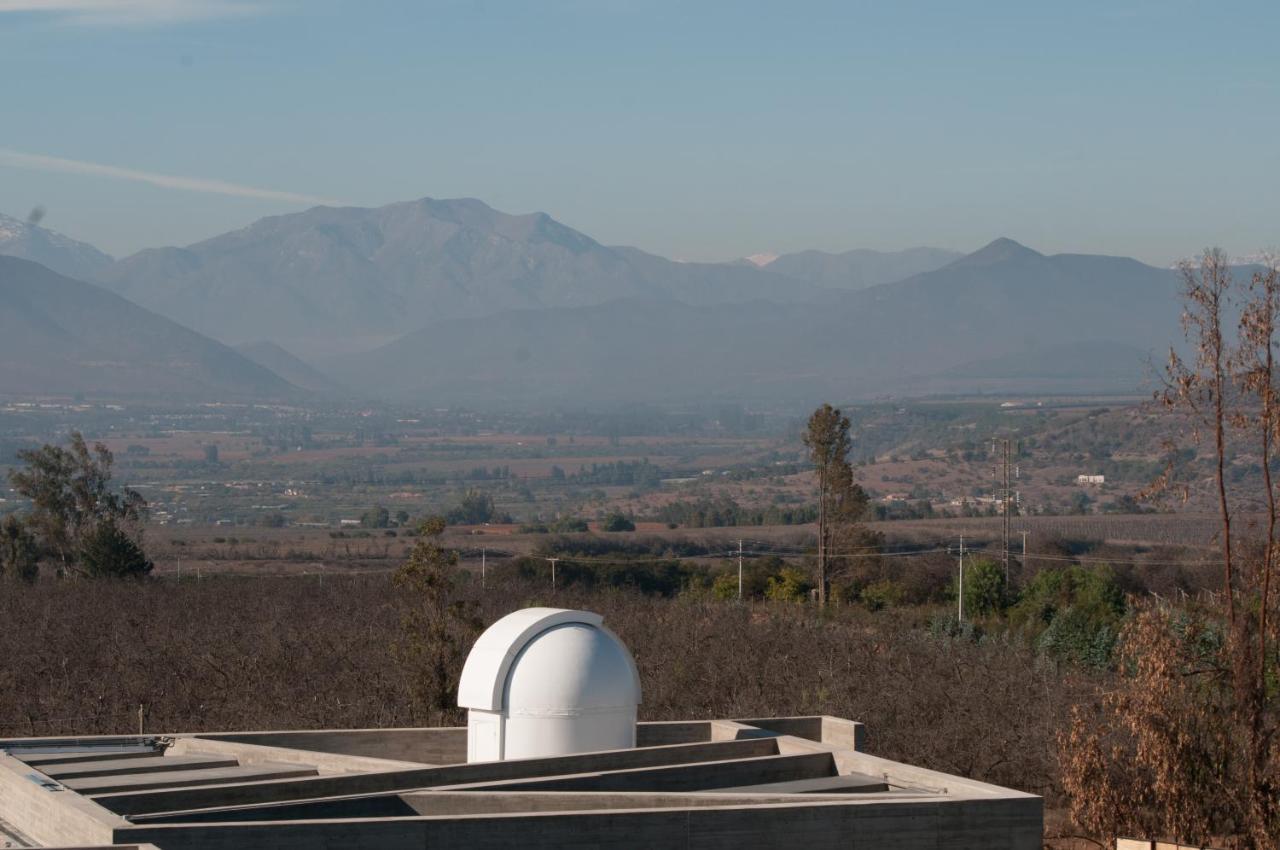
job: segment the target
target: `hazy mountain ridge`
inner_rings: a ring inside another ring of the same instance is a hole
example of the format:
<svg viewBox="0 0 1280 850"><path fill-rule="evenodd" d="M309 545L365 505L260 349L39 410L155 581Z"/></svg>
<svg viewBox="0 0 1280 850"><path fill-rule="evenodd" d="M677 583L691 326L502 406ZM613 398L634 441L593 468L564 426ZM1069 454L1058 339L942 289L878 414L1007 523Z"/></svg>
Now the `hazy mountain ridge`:
<svg viewBox="0 0 1280 850"><path fill-rule="evenodd" d="M105 279L114 291L206 333L233 342L268 338L278 342L298 341L295 349L305 354L326 348L358 348L368 340L386 340L439 320L488 315L501 310L587 306L625 298L670 298L695 303L719 303L766 296L788 299L814 297L817 288L765 272L719 264L681 264L633 249L607 247L541 213L509 216L473 199L445 200L424 199L376 208L317 207L300 213L265 218L245 228L186 247L147 250L117 262Z"/></svg>
<svg viewBox="0 0 1280 850"><path fill-rule="evenodd" d="M373 348L433 322L489 315L507 310L582 307L622 299L671 300L695 305L732 303L762 298L787 303L829 299L840 291L864 287L940 265L954 255L929 248L898 252L852 251L841 254L807 252L781 257L764 269L747 263L676 262L627 246L606 246L542 213L510 216L473 199L439 200L423 199L375 208L323 207L267 218L189 246L148 249L115 262L89 246L38 228L48 241L61 240L66 250L44 263L105 285L135 302L232 345L269 339L310 357ZM87 263L76 256L87 251L97 259Z"/></svg>
<svg viewBox="0 0 1280 850"><path fill-rule="evenodd" d="M958 252L928 247L918 247L892 252L858 249L837 253L809 250L778 256L763 266L769 272L804 281L819 286L842 290L856 290L904 279L923 272L935 270L963 256Z"/></svg>
<svg viewBox="0 0 1280 850"><path fill-rule="evenodd" d="M283 398L300 392L280 377L221 344L140 307L100 287L66 277L36 263L11 256L0 256L0 373L0 392L14 394L74 394L194 398L259 397Z"/></svg>
<svg viewBox="0 0 1280 850"><path fill-rule="evenodd" d="M0 255L13 256L39 263L62 275L83 280L95 280L106 274L114 262L113 258L90 244L76 240L28 221L23 221L0 213Z"/></svg>
<svg viewBox="0 0 1280 850"><path fill-rule="evenodd" d="M810 251L778 258L762 269L743 263L677 263L628 247L607 247L541 213L512 217L473 200L423 200L373 209L318 207L302 213L268 218L190 247L147 250L108 266L110 286L165 313L183 316L226 339L256 333L239 353L217 348L223 368L228 354L259 372L206 382L221 391L247 380L255 392L289 392L295 386L334 396L353 386L371 396L451 401L778 399L969 391L997 385L1124 389L1139 382L1150 354L1178 339L1177 274L1127 258L1073 254L1047 256L1006 238L958 258L933 248L890 253L855 251L833 256ZM16 289L5 314L10 336L56 361L59 343L69 352L55 385L85 384L69 364L106 364L109 357L84 357L83 320L70 330L52 299L31 310ZM102 312L102 348L134 346L139 316L159 317L120 300ZM945 263L900 280L859 287L885 268ZM280 345L292 339L314 345L303 356L329 350L321 371ZM97 288L71 281L59 285L68 297ZM7 370L33 387L28 363ZM183 380L179 392L201 384Z"/></svg>
<svg viewBox="0 0 1280 850"><path fill-rule="evenodd" d="M1177 276L1130 259L1070 254L1046 256L1010 240L1000 239L937 270L840 296L820 304L753 301L719 306L684 305L661 300L617 302L588 308L507 312L483 319L436 324L371 353L332 360L329 367L342 381L388 396L446 401L691 399L790 400L933 391L944 381L951 392L962 392L1010 377L1012 364L1040 357L1053 364L1054 353L1087 344L1138 360L1178 339ZM1044 376L1041 387L1069 379L1071 388L1139 389L1125 383L1141 371L1104 357Z"/></svg>
<svg viewBox="0 0 1280 850"><path fill-rule="evenodd" d="M263 340L239 345L234 348L236 352L274 373L295 386L308 391L329 395L344 395L349 393L342 385L310 364L273 342Z"/></svg>

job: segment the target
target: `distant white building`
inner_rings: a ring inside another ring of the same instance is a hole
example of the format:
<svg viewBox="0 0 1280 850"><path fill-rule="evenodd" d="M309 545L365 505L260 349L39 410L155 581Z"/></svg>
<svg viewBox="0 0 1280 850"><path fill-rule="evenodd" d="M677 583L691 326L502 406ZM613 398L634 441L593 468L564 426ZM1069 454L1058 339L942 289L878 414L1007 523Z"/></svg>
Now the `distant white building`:
<svg viewBox="0 0 1280 850"><path fill-rule="evenodd" d="M1105 484L1105 476L1101 474L1081 474L1077 475L1076 482L1078 486L1099 486Z"/></svg>

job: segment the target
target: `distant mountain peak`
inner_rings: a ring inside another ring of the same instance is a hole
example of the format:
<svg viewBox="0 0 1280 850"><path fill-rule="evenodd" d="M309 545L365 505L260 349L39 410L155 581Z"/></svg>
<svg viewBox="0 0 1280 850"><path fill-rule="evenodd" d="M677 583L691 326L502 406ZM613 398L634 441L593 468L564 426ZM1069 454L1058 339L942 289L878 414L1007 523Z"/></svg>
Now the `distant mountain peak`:
<svg viewBox="0 0 1280 850"><path fill-rule="evenodd" d="M967 265L988 265L1005 262L1030 259L1043 259L1044 255L1023 245L1015 240L1005 237L1000 237L974 252L955 262Z"/></svg>
<svg viewBox="0 0 1280 850"><path fill-rule="evenodd" d="M626 298L676 298L699 303L734 303L764 296L794 301L817 293L817 287L787 284L756 269L694 263L683 265L637 251L612 249L541 211L509 215L473 198L439 199L426 197L375 208L323 207L261 219L249 226L183 248L145 251L117 262L102 280L119 294L201 332L232 343L266 338L283 342L303 357L379 344L438 320L478 316L509 310L586 306Z"/></svg>
<svg viewBox="0 0 1280 850"><path fill-rule="evenodd" d="M81 280L94 280L103 276L114 261L111 257L92 246L43 227L34 220L21 220L0 213L0 255L9 255L39 263L59 273Z"/></svg>
<svg viewBox="0 0 1280 850"><path fill-rule="evenodd" d="M779 258L779 254L766 252L749 255L744 258L747 262L759 268L765 267L769 265Z"/></svg>

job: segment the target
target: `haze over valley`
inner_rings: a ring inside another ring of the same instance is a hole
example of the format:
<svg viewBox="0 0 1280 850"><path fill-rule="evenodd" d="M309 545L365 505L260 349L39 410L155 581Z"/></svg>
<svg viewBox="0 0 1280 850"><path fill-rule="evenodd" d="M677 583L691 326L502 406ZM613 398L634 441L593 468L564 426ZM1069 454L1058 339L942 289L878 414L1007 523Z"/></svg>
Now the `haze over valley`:
<svg viewBox="0 0 1280 850"><path fill-rule="evenodd" d="M1278 850L1280 791L1280 245L1274 186L1280 161L1280 3L741 0L0 0L0 684L0 848L527 847L956 850Z"/></svg>
<svg viewBox="0 0 1280 850"><path fill-rule="evenodd" d="M371 209L322 207L266 219L186 247L150 249L119 260L30 221L4 218L0 250L80 281L43 291L42 322L61 333L73 333L78 293L138 308L131 316L153 315L153 322L125 321L116 310L101 312L95 331L108 349L112 339L144 340L162 316L209 340L203 351L222 365L154 356L146 369L167 379L116 376L114 389L142 394L181 384L187 392L252 396L278 391L451 404L685 403L700 400L790 404L833 394L847 398L937 393L1132 393L1143 389L1152 360L1160 360L1177 328L1176 273L1126 258L1072 254L1047 255L1003 237L967 255L929 247L886 253L861 248L838 254L809 251L751 262L695 263L673 261L632 248L606 246L544 214L508 215L474 199L420 200ZM104 387L87 356L40 359L60 364L48 391L92 393ZM27 263L0 266L0 287L16 295L44 273ZM9 370L0 375L0 391L32 391L32 374ZM0 306L0 317L15 323L30 302L9 296ZM180 373L190 362L217 381L190 382ZM234 361L242 378L223 372ZM281 380L263 382L264 369Z"/></svg>

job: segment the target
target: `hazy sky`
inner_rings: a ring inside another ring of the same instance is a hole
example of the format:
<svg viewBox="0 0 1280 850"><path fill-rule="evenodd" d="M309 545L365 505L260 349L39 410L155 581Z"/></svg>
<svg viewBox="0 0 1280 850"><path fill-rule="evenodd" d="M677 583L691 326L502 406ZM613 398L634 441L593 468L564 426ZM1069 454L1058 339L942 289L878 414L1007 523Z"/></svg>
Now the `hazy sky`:
<svg viewBox="0 0 1280 850"><path fill-rule="evenodd" d="M506 212L544 211L608 244L626 243L677 258L723 259L761 251L938 246L967 251L1004 234L1042 250L1128 254L1160 264L1213 243L1239 254L1280 247L1280 2L1085 2L719 2L715 0L419 0L415 2L315 0L0 0L0 211L22 217L37 204L47 207L46 225L118 254L164 244L186 244L273 214L328 201L371 206L419 197L477 197Z"/></svg>

